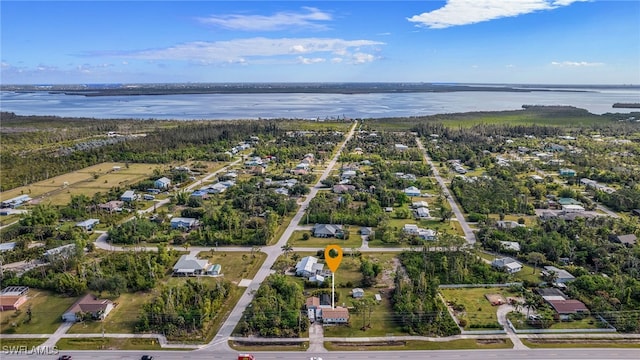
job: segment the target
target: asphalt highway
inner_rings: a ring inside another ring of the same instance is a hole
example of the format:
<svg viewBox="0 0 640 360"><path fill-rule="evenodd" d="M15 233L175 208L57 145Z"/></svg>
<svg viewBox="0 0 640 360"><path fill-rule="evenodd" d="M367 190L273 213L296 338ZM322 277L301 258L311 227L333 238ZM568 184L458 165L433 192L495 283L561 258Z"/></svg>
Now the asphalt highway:
<svg viewBox="0 0 640 360"><path fill-rule="evenodd" d="M446 350L424 351L362 351L312 353L302 352L252 352L256 360L300 360L319 356L323 360L375 360L414 359L463 360L485 360L489 359L504 360L566 360L639 359L640 350L636 349L572 349L500 350ZM1 360L15 360L29 358L48 360L57 359L59 355L71 355L73 360L112 360L139 359L143 355L152 355L155 360L232 360L237 359L238 352L169 351L146 352L142 351L72 351L62 352L58 355L44 355L8 354L4 350L0 355Z"/></svg>

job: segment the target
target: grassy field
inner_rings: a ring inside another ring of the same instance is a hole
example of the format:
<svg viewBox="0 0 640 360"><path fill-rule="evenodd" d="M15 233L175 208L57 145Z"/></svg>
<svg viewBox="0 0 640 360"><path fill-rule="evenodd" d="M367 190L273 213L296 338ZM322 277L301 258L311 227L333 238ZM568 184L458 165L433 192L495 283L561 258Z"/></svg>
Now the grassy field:
<svg viewBox="0 0 640 360"><path fill-rule="evenodd" d="M103 338L63 338L58 341L56 345L58 349L63 351L66 350L161 350L161 346L156 339L142 338L110 338L107 337Z"/></svg>
<svg viewBox="0 0 640 360"><path fill-rule="evenodd" d="M465 311L458 314L457 316L459 320L463 319L468 323L464 327L465 330L473 330L482 329L484 325L498 324L497 313L497 307L491 305L489 301L485 298L485 294L502 294L505 298L512 295L507 288L461 288L459 289L439 289L446 302L452 302L464 306Z"/></svg>
<svg viewBox="0 0 640 360"><path fill-rule="evenodd" d="M596 329L601 328L599 325L599 321L591 316L584 318L585 319L570 321L559 321L552 324L548 329L555 330L561 329L565 330L578 329ZM512 322L516 329L539 329L539 327L535 327L530 325L526 322L526 315L512 312L507 315L508 319Z"/></svg>
<svg viewBox="0 0 640 360"><path fill-rule="evenodd" d="M19 346L25 346L29 349L35 346L38 346L44 343L48 339L44 338L36 339L38 338L31 338L27 339L0 339L0 347L10 347L8 348Z"/></svg>
<svg viewBox="0 0 640 360"><path fill-rule="evenodd" d="M358 233L359 227L351 226L349 230L349 239L345 240L333 238L319 238L311 236L308 240L303 240L303 234L305 233L310 234L310 231L294 231L288 242L288 244L294 247L312 247L323 248L331 244L335 244L340 245L343 249L359 247L362 245L362 238Z"/></svg>
<svg viewBox="0 0 640 360"><path fill-rule="evenodd" d="M222 278L230 281L236 283L243 279L252 279L255 275L266 258L267 254L260 252L254 253L253 255L249 252L202 252L198 254L198 258L204 259L208 259L211 264L220 264L224 275Z"/></svg>
<svg viewBox="0 0 640 360"><path fill-rule="evenodd" d="M389 300L386 296L383 296L381 302L374 307L370 317L368 311L358 314L354 313L350 313L349 326L337 326L325 327L324 332L324 337L373 337L386 336L390 334L397 335L408 335L402 328L401 324L398 322ZM348 291L341 292L340 305L345 301L347 306L351 306L351 299L348 295ZM365 289L366 296L372 297L373 292ZM350 300L341 301L346 298Z"/></svg>
<svg viewBox="0 0 640 360"><path fill-rule="evenodd" d="M309 343L308 341L287 345L283 345L265 344L245 342L229 341L228 344L231 348L237 351L245 352L256 351L272 351L276 352L287 351L305 351L308 349Z"/></svg>
<svg viewBox="0 0 640 360"><path fill-rule="evenodd" d="M331 351L391 351L414 350L463 350L467 349L471 350L480 349L508 349L513 348L513 344L510 339L503 339L499 338L493 339L465 339L439 342L425 341L394 341L390 338L389 343L385 345L378 343L340 343L324 342L325 348Z"/></svg>
<svg viewBox="0 0 640 360"><path fill-rule="evenodd" d="M72 194L84 194L90 196L99 191L108 191L111 187L118 186L125 187L139 181L152 175L154 169L161 167L156 164L131 164L127 167L124 163L114 163L109 162L99 164L76 171L24 186L0 193L0 200L5 200L25 193L34 199L41 196L45 196L44 200L49 201L54 205L67 203ZM119 170L113 172L113 166L120 166Z"/></svg>
<svg viewBox="0 0 640 360"><path fill-rule="evenodd" d="M522 339L523 344L528 347L533 349L540 348L640 348L640 341L636 340L632 340L626 341L622 340L605 338L599 339L590 338L588 339Z"/></svg>
<svg viewBox="0 0 640 360"><path fill-rule="evenodd" d="M77 300L73 297L64 297L44 291L30 289L28 293L29 298L26 303L22 305L20 311L8 311L0 312L0 333L5 334L52 334L62 323L61 318L62 314ZM31 305L32 313L32 320L26 324L27 316L27 309Z"/></svg>
<svg viewBox="0 0 640 360"><path fill-rule="evenodd" d="M153 293L149 292L139 292L137 293L125 293L116 298L110 299L118 304L103 321L92 321L74 324L67 333L102 333L103 328L106 333L133 333L137 319L144 303L153 297Z"/></svg>

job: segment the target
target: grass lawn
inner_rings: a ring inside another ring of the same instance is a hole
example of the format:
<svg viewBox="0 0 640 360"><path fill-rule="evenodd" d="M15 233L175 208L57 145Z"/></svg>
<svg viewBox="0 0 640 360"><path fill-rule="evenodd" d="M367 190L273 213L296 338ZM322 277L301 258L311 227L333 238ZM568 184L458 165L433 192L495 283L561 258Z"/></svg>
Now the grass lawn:
<svg viewBox="0 0 640 360"><path fill-rule="evenodd" d="M20 311L8 311L0 312L0 333L5 334L52 334L62 323L61 318L62 314L76 301L76 297L64 297L44 291L31 289L28 293L28 299L26 303L22 305ZM32 319L29 323L25 323L27 316L26 311L30 305L32 309Z"/></svg>
<svg viewBox="0 0 640 360"><path fill-rule="evenodd" d="M257 252L253 254L250 252L213 252L209 251L199 253L197 258L206 259L212 264L220 264L224 275L222 278L237 283L243 279L252 279L255 275L266 258L266 254L262 252Z"/></svg>
<svg viewBox="0 0 640 360"><path fill-rule="evenodd" d="M308 240L303 240L303 233L311 234L309 231L294 231L288 242L292 247L312 247L323 248L331 244L335 244L340 245L343 249L359 247L362 245L362 238L358 233L359 227L351 226L349 230L349 239L345 240L333 238L319 238L311 236Z"/></svg>
<svg viewBox="0 0 640 360"><path fill-rule="evenodd" d="M8 348L20 346L25 346L29 349L35 346L38 346L44 343L48 339L44 338L36 339L32 338L30 339L1 339L0 344L3 348L8 346Z"/></svg>
<svg viewBox="0 0 640 360"><path fill-rule="evenodd" d="M522 270L518 272L513 275L513 281L523 281L527 280L531 282L537 283L541 282L541 268L536 268L535 274L533 267L525 263L522 263ZM481 251L479 251L475 254L486 260L491 261L495 260L497 257L499 258L508 255L499 255L497 256L492 254Z"/></svg>
<svg viewBox="0 0 640 360"><path fill-rule="evenodd" d="M350 315L349 325L332 326L324 328L324 337L373 337L386 336L390 334L397 335L408 335L402 328L401 324L397 321L389 300L386 296L383 295L381 303L375 306L370 319L368 312L358 314L352 313ZM344 302L350 307L352 300L343 301L343 299L351 299L348 295L348 291L341 292L340 305ZM373 292L365 290L365 294L372 296ZM362 330L363 324L368 326L366 330Z"/></svg>
<svg viewBox="0 0 640 360"><path fill-rule="evenodd" d="M265 344L245 342L232 341L228 341L228 345L233 349L237 351L245 352L256 351L277 351L275 352L284 351L305 351L308 349L309 343L308 341L292 344L285 345Z"/></svg>
<svg viewBox="0 0 640 360"><path fill-rule="evenodd" d="M0 217L0 226L4 226L12 223L18 221L21 217L21 215L19 214L10 214L12 215L8 215Z"/></svg>
<svg viewBox="0 0 640 360"><path fill-rule="evenodd" d="M528 347L533 349L538 348L640 348L640 341L634 339L627 341L623 340L603 338L601 339L587 338L589 339L522 339L523 344Z"/></svg>
<svg viewBox="0 0 640 360"><path fill-rule="evenodd" d="M390 339L390 343L386 345L373 343L340 343L324 342L324 347L330 351L391 351L414 350L454 350L477 349L509 349L513 348L513 344L510 339L495 338L497 339L465 339L439 342L427 341L394 341Z"/></svg>
<svg viewBox="0 0 640 360"><path fill-rule="evenodd" d="M497 307L492 306L485 297L485 294L500 294L505 297L512 296L507 288L461 288L459 289L440 289L440 292L446 301L455 303L464 306L465 311L457 314L457 318L460 320L464 319L467 323L464 327L465 330L474 330L486 328L495 329L500 329L503 327L491 327L491 325L498 324L497 313Z"/></svg>
<svg viewBox="0 0 640 360"><path fill-rule="evenodd" d="M561 329L565 330L568 329L593 329L604 328L599 326L600 322L592 316L589 316L584 319L571 321L559 321L552 324L548 329L554 330ZM525 319L526 315L519 315L512 312L507 315L508 318L517 329L525 330L526 329L540 329L537 327L535 327L528 324Z"/></svg>
<svg viewBox="0 0 640 360"><path fill-rule="evenodd" d="M63 338L58 341L56 345L59 350L161 350L161 347L157 340L152 338L110 338L107 337L103 338Z"/></svg>
<svg viewBox="0 0 640 360"><path fill-rule="evenodd" d="M67 333L102 333L103 325L105 333L133 333L137 319L144 303L153 297L153 292L138 292L136 293L125 293L116 298L110 299L117 305L103 321L92 321L74 324Z"/></svg>

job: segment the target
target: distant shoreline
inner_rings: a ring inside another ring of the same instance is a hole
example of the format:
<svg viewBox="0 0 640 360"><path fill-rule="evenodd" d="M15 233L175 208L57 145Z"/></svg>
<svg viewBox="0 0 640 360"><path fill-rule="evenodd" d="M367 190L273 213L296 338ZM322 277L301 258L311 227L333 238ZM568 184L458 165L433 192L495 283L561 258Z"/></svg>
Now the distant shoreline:
<svg viewBox="0 0 640 360"><path fill-rule="evenodd" d="M612 107L615 108L629 108L633 109L636 108L640 108L640 103L614 103Z"/></svg>
<svg viewBox="0 0 640 360"><path fill-rule="evenodd" d="M138 85L128 84L66 85L24 85L2 86L0 90L20 93L43 92L54 94L76 95L89 97L104 96L168 95L223 94L293 94L297 93L314 94L341 94L345 95L356 94L385 93L413 93L476 92L480 91L488 92L589 92L612 87L598 86L593 87L568 85L564 87L556 85L549 86L537 85L498 85L480 84L476 85L460 84L400 83L299 83L259 83L225 84L142 84Z"/></svg>

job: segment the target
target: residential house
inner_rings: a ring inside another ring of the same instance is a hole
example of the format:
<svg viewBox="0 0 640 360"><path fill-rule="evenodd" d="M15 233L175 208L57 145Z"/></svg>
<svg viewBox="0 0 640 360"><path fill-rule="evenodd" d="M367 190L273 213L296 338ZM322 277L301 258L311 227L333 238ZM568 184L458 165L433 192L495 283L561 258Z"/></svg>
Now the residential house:
<svg viewBox="0 0 640 360"><path fill-rule="evenodd" d="M545 301L552 300L565 300L569 299L562 291L556 288L548 287L544 287L546 288L537 288L536 291Z"/></svg>
<svg viewBox="0 0 640 360"><path fill-rule="evenodd" d="M17 310L27 301L27 295L29 288L24 286L8 286L0 292L0 311L4 311Z"/></svg>
<svg viewBox="0 0 640 360"><path fill-rule="evenodd" d="M325 264L318 263L318 259L312 256L306 256L301 259L296 265L296 275L304 277L309 278L315 275L323 270Z"/></svg>
<svg viewBox="0 0 640 360"><path fill-rule="evenodd" d="M355 170L346 170L342 172L341 177L343 179L349 179L355 177L357 174Z"/></svg>
<svg viewBox="0 0 640 360"><path fill-rule="evenodd" d="M315 283L319 285L323 284L325 282L326 276L324 275L319 274L315 274L308 278L308 279L310 282Z"/></svg>
<svg viewBox="0 0 640 360"><path fill-rule="evenodd" d="M120 200L126 202L131 202L137 200L138 196L133 190L127 190L121 195Z"/></svg>
<svg viewBox="0 0 640 360"><path fill-rule="evenodd" d="M428 208L429 204L425 201L419 201L417 202L413 202L412 204L412 208L416 209L421 208Z"/></svg>
<svg viewBox="0 0 640 360"><path fill-rule="evenodd" d="M504 271L511 274L518 272L522 269L522 264L515 260L509 257L494 260L491 264L493 267Z"/></svg>
<svg viewBox="0 0 640 360"><path fill-rule="evenodd" d="M194 218L175 217L171 219L170 224L172 229L175 229L188 230L196 226L198 222L195 218Z"/></svg>
<svg viewBox="0 0 640 360"><path fill-rule="evenodd" d="M333 186L333 192L339 194L350 192L355 190L355 186L354 185L338 184Z"/></svg>
<svg viewBox="0 0 640 360"><path fill-rule="evenodd" d="M3 200L0 207L5 208L15 208L32 200L28 195L21 195L4 201Z"/></svg>
<svg viewBox="0 0 640 360"><path fill-rule="evenodd" d="M557 278L554 284L555 285L560 284L564 284L571 281L575 280L575 278L572 274L567 271L563 269L560 269L554 266L545 266L543 272L542 270L542 274L546 276L549 273L553 271L557 276Z"/></svg>
<svg viewBox="0 0 640 360"><path fill-rule="evenodd" d="M518 252L521 251L520 245L518 242L510 241L500 241L501 247L506 250L510 250Z"/></svg>
<svg viewBox="0 0 640 360"><path fill-rule="evenodd" d="M609 237L610 241L619 243L624 244L628 246L633 246L637 242L637 238L635 234L627 234L625 235L610 235Z"/></svg>
<svg viewBox="0 0 640 360"><path fill-rule="evenodd" d="M419 230L419 229L418 225L414 224L405 224L403 227L403 232L408 233L406 234L417 235Z"/></svg>
<svg viewBox="0 0 640 360"><path fill-rule="evenodd" d="M154 181L154 187L158 189L167 189L169 188L171 184L171 180L168 178L166 177L162 177Z"/></svg>
<svg viewBox="0 0 640 360"><path fill-rule="evenodd" d="M515 221L503 221L501 220L496 222L496 227L499 229L513 229L518 227L522 227L525 225L519 223Z"/></svg>
<svg viewBox="0 0 640 360"><path fill-rule="evenodd" d="M307 171L309 170L301 168L297 168L292 170L291 169L291 173L295 175L305 175L309 172Z"/></svg>
<svg viewBox="0 0 640 360"><path fill-rule="evenodd" d="M579 205L573 205L569 204L571 205L562 205L562 209L563 213L567 214L570 213L581 213L585 211L585 209L583 206Z"/></svg>
<svg viewBox="0 0 640 360"><path fill-rule="evenodd" d="M110 213L121 211L123 206L124 206L124 202L122 201L113 200L103 204L99 204L98 207L101 210L107 211Z"/></svg>
<svg viewBox="0 0 640 360"><path fill-rule="evenodd" d="M337 324L347 324L349 321L349 312L347 308L337 307L333 309L329 308L322 309L322 320L324 325Z"/></svg>
<svg viewBox="0 0 640 360"><path fill-rule="evenodd" d="M436 240L436 233L434 230L430 229L424 229L420 228L418 231L418 238L425 240L432 241Z"/></svg>
<svg viewBox="0 0 640 360"><path fill-rule="evenodd" d="M414 210L415 217L419 219L425 219L430 218L430 213L427 207L421 207Z"/></svg>
<svg viewBox="0 0 640 360"><path fill-rule="evenodd" d="M79 227L88 232L93 230L95 226L99 224L99 219L88 219L81 222L76 223L75 227Z"/></svg>
<svg viewBox="0 0 640 360"><path fill-rule="evenodd" d="M322 238L335 237L341 237L343 234L342 225L330 224L315 224L312 230L313 236Z"/></svg>
<svg viewBox="0 0 640 360"><path fill-rule="evenodd" d="M265 170L264 166L253 166L248 169L248 172L254 175L260 175L265 174L266 170Z"/></svg>
<svg viewBox="0 0 640 360"><path fill-rule="evenodd" d="M75 243L69 244L50 249L44 252L43 257L49 261L53 259L54 258L67 258L75 252L75 244L73 244Z"/></svg>
<svg viewBox="0 0 640 360"><path fill-rule="evenodd" d="M102 320L113 310L114 306L113 301L106 299L100 299L91 294L87 294L75 302L62 316L62 320L66 322L75 322L83 320L77 315L84 314L91 316L94 320Z"/></svg>
<svg viewBox="0 0 640 360"><path fill-rule="evenodd" d="M547 303L556 311L557 315L560 320L567 320L571 319L571 315L578 314L588 314L589 310L584 303L579 300L570 299L566 300L546 300Z"/></svg>
<svg viewBox="0 0 640 360"><path fill-rule="evenodd" d="M640 209L634 209L631 211L631 215L638 216L640 217Z"/></svg>
<svg viewBox="0 0 640 360"><path fill-rule="evenodd" d="M353 298L363 298L364 296L364 290L361 288L353 288L351 292Z"/></svg>
<svg viewBox="0 0 640 360"><path fill-rule="evenodd" d="M404 151L408 149L408 146L401 144L395 144L394 146L395 150L402 151Z"/></svg>
<svg viewBox="0 0 640 360"><path fill-rule="evenodd" d="M190 197L198 198L202 199L206 199L208 196L208 191L202 190L194 190L190 195Z"/></svg>
<svg viewBox="0 0 640 360"><path fill-rule="evenodd" d="M207 260L202 259L198 259L195 255L186 254L181 256L174 266L173 269L173 276L185 276L208 275L212 274L208 272L214 270ZM221 269L222 268L218 268L218 274Z"/></svg>
<svg viewBox="0 0 640 360"><path fill-rule="evenodd" d="M361 227L360 231L359 231L361 235L366 236L372 235L373 231L371 227Z"/></svg>
<svg viewBox="0 0 640 360"><path fill-rule="evenodd" d="M577 173L576 172L575 170L567 168L561 168L559 171L559 175L565 177L575 177Z"/></svg>
<svg viewBox="0 0 640 360"><path fill-rule="evenodd" d="M421 195L420 189L419 189L414 186L409 186L411 187L406 188L403 190L406 195L412 197L416 197Z"/></svg>
<svg viewBox="0 0 640 360"><path fill-rule="evenodd" d="M306 309L315 309L320 307L320 298L315 296L311 296L313 297L308 297L305 302L305 305Z"/></svg>
<svg viewBox="0 0 640 360"><path fill-rule="evenodd" d="M282 187L274 189L275 193L287 196L289 195L289 189L288 189L286 187Z"/></svg>
<svg viewBox="0 0 640 360"><path fill-rule="evenodd" d="M6 243L0 243L0 252L11 251L15 248L16 244L16 242L8 242Z"/></svg>

